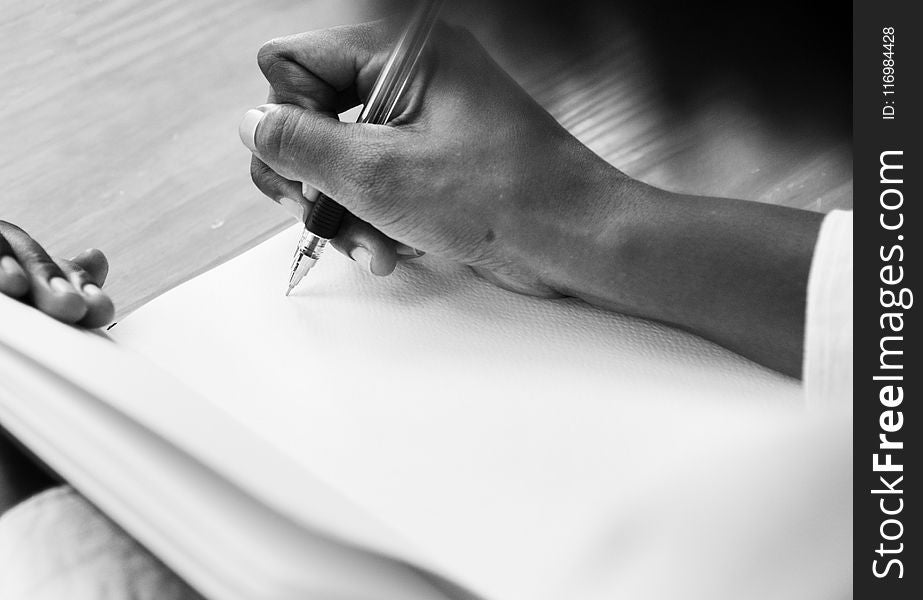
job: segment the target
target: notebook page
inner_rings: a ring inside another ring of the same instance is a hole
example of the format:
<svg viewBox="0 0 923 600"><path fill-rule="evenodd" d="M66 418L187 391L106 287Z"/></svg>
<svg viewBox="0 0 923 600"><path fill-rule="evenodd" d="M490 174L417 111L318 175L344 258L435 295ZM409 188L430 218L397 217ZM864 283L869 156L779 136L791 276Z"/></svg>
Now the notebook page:
<svg viewBox="0 0 923 600"><path fill-rule="evenodd" d="M177 381L98 334L66 326L17 301L0 296L0 423L55 471L201 591L216 599L278 599L298 597L413 598L420 600L458 600L458 596L442 594L442 583L391 558L404 553L404 541L338 494L268 448L229 417L215 411ZM267 498L258 491L284 488L286 494ZM249 465L263 465L272 462L273 470L245 468ZM312 518L289 519L300 510Z"/></svg>
<svg viewBox="0 0 923 600"><path fill-rule="evenodd" d="M299 464L406 537L424 553L432 566L493 600L552 598L569 584L599 527L624 500L624 484L672 463L731 423L746 436L746 423L767 423L800 405L800 385L694 336L660 325L600 311L575 300L538 300L505 292L477 278L469 270L428 256L401 266L393 276L383 279L366 274L354 263L331 250L292 297L283 297L288 264L300 232L294 227L228 263L168 293L131 315L111 331L112 337L166 369Z"/></svg>

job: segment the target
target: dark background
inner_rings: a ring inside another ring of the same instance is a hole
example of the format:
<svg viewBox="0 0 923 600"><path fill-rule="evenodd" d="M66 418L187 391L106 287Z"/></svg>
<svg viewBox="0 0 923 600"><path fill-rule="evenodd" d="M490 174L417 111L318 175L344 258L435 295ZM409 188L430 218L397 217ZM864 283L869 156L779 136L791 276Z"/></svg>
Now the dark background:
<svg viewBox="0 0 923 600"><path fill-rule="evenodd" d="M656 78L677 111L694 104L702 90L719 85L731 90L735 100L753 105L764 113L776 114L780 127L798 126L791 114L798 113L818 127L847 136L851 133L852 15L849 3L826 0L789 1L765 3L717 1L695 3L672 0L580 0L565 2L550 0L472 0L464 2L448 0L446 11L461 17L466 22L489 21L492 27L501 28L511 47L556 46L568 51L605 42L614 32L614 22L640 32ZM383 12L407 3L401 0L379 0Z"/></svg>

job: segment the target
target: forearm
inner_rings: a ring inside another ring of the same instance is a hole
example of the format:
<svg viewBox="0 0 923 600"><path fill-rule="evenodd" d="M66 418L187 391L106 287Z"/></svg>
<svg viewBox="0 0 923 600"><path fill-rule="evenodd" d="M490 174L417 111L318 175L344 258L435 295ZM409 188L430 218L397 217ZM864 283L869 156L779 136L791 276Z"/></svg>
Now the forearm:
<svg viewBox="0 0 923 600"><path fill-rule="evenodd" d="M823 215L806 211L747 201L673 194L617 175L604 188L612 196L608 212L612 217L584 225L589 234L572 240L571 249L550 272L550 287L608 309L665 322L699 334L764 365L793 376L800 376L803 344L806 289L814 245Z"/></svg>

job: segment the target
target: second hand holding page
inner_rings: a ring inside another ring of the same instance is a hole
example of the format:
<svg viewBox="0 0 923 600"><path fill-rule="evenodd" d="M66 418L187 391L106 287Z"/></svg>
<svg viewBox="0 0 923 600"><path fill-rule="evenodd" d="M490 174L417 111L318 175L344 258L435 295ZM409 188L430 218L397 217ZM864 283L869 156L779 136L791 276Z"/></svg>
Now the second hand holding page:
<svg viewBox="0 0 923 600"><path fill-rule="evenodd" d="M153 301L111 330L116 341L147 356L317 476L405 536L450 575L491 599L560 597L575 578L574 563L592 546L625 494L624 484L707 443L720 431L766 428L800 404L800 385L700 338L665 326L601 311L576 300L544 300L508 293L475 276L469 269L428 257L400 267L390 279L372 277L336 253L315 270L311 288L287 299L278 293L275 265L287 255L299 232L293 227L253 250Z"/></svg>

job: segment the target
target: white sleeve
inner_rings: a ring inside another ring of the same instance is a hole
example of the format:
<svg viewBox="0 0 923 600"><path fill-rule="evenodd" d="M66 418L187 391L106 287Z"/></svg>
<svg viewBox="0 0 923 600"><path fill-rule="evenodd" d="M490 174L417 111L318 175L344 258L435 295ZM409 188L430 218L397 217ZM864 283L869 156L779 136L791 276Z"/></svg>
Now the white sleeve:
<svg viewBox="0 0 923 600"><path fill-rule="evenodd" d="M827 411L850 412L852 408L853 384L853 211L832 211L823 221L817 242L808 281L803 374L806 401L809 408Z"/></svg>

